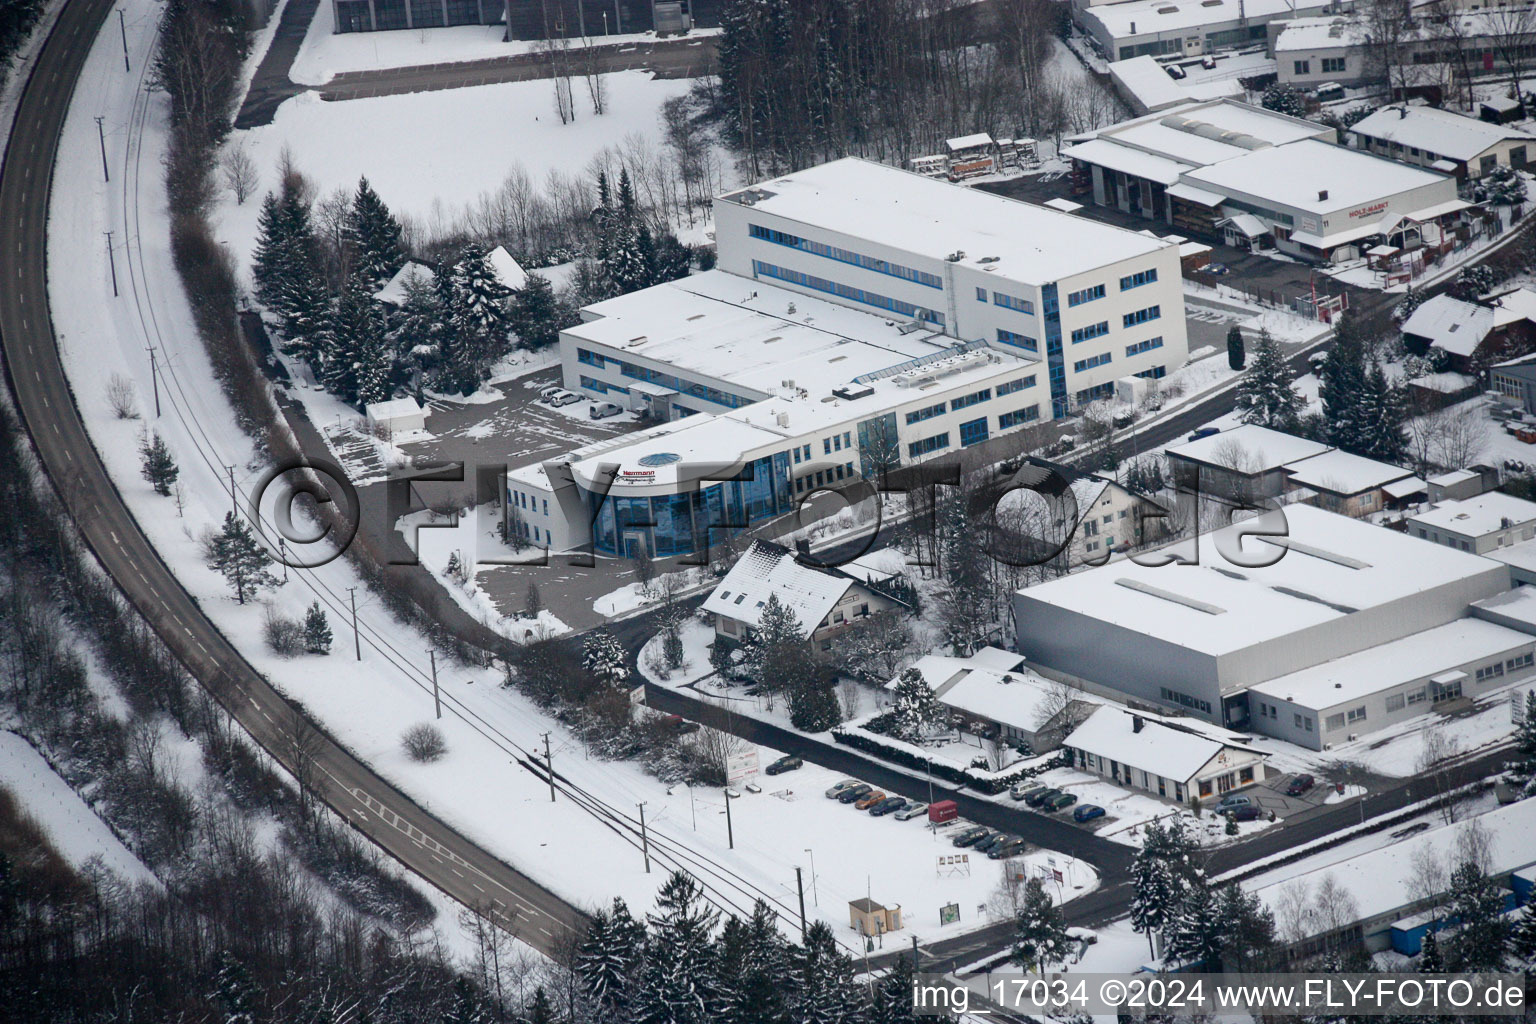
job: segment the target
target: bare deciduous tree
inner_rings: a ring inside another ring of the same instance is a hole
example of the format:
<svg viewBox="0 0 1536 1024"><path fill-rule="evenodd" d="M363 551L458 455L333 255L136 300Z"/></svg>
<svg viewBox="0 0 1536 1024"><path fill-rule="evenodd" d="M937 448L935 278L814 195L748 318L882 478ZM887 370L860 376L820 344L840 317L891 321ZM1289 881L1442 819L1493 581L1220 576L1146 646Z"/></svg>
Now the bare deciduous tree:
<svg viewBox="0 0 1536 1024"><path fill-rule="evenodd" d="M223 182L234 196L238 205L242 205L255 191L259 182L259 176L256 165L246 148L244 139L230 145L223 154L220 161L220 171Z"/></svg>
<svg viewBox="0 0 1536 1024"><path fill-rule="evenodd" d="M109 407L117 419L139 419L137 407L135 386L132 380L124 375L114 373L109 380L106 391Z"/></svg>

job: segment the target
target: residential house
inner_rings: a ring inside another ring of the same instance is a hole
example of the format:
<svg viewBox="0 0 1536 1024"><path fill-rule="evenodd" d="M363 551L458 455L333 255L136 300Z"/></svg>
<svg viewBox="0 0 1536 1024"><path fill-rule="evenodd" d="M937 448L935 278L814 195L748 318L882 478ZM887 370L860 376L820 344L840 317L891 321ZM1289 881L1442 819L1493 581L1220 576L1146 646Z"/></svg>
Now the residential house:
<svg viewBox="0 0 1536 1024"><path fill-rule="evenodd" d="M1449 369L1458 373L1478 375L1487 366L1536 351L1536 293L1524 288L1515 288L1472 303L1446 294L1437 295L1421 304L1402 326L1403 345L1411 353L1426 357L1432 349L1443 353Z"/></svg>
<svg viewBox="0 0 1536 1024"><path fill-rule="evenodd" d="M1291 486L1302 489L1302 500L1336 513L1358 518L1380 511L1401 494L1422 491L1427 486L1407 469L1335 449L1287 465L1285 469Z"/></svg>
<svg viewBox="0 0 1536 1024"><path fill-rule="evenodd" d="M1052 523L1032 523L1027 516L1022 528L1033 532L1038 526L1039 540L1052 548L1065 542L1060 554L1051 563L1065 569L1085 564L1101 564L1117 552L1130 551L1164 535L1166 514L1160 504L1104 475L1089 474L1036 457L1029 457L1014 477L1014 481L1048 496L1054 493L1048 481L1068 480L1072 501L1070 510L1064 499L1044 502L1040 516L1061 513ZM1067 522L1067 515L1075 516L1075 521Z"/></svg>
<svg viewBox="0 0 1536 1024"><path fill-rule="evenodd" d="M1249 424L1168 447L1165 451L1175 487L1244 502L1279 497L1293 488L1287 466L1332 451L1331 446L1258 425Z"/></svg>
<svg viewBox="0 0 1536 1024"><path fill-rule="evenodd" d="M1499 471L1492 466L1475 465L1463 469L1446 472L1429 478L1427 482L1428 501L1435 503L1471 498L1497 488L1500 483Z"/></svg>
<svg viewBox="0 0 1536 1024"><path fill-rule="evenodd" d="M1159 797L1181 804L1194 797L1204 802L1264 780L1266 753L1241 743L1238 736L1190 722L1107 706L1097 710L1062 741L1075 767L1111 780L1127 788L1155 793Z"/></svg>
<svg viewBox="0 0 1536 1024"><path fill-rule="evenodd" d="M1406 520L1407 532L1412 536L1475 554L1484 554L1496 549L1531 540L1536 534L1536 503L1497 491L1462 500L1442 502Z"/></svg>
<svg viewBox="0 0 1536 1024"><path fill-rule="evenodd" d="M1349 131L1355 146L1375 154L1463 178L1478 178L1486 175L1497 166L1524 168L1531 157L1536 155L1536 136L1511 126L1492 123L1434 107L1400 104L1379 109L1351 127Z"/></svg>

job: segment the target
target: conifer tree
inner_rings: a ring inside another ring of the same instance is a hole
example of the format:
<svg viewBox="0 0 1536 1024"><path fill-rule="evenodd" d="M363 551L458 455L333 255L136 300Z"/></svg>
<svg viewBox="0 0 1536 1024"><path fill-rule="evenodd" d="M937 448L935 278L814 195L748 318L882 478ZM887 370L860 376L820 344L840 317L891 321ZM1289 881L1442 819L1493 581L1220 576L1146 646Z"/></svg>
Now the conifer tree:
<svg viewBox="0 0 1536 1024"><path fill-rule="evenodd" d="M887 975L877 984L869 1018L869 1024L917 1024L924 1019L916 1014L912 995L915 972L911 960L904 955L896 959Z"/></svg>
<svg viewBox="0 0 1536 1024"><path fill-rule="evenodd" d="M307 610L303 624L303 646L307 653L324 655L329 653L333 639L326 615L317 599Z"/></svg>
<svg viewBox="0 0 1536 1024"><path fill-rule="evenodd" d="M1499 888L1474 861L1465 861L1451 873L1449 892L1449 916L1461 923L1455 937L1451 960L1456 970L1470 972L1501 970L1508 940L1509 925L1503 915L1504 901Z"/></svg>
<svg viewBox="0 0 1536 1024"><path fill-rule="evenodd" d="M361 277L353 274L333 304L321 344L317 348L319 363L316 374L329 390L339 397L360 407L389 399L391 392L392 361L381 312Z"/></svg>
<svg viewBox="0 0 1536 1024"><path fill-rule="evenodd" d="M1168 954L1171 958L1207 969L1219 965L1222 948L1222 938L1215 899L1208 884L1202 878L1188 887L1170 930Z"/></svg>
<svg viewBox="0 0 1536 1024"><path fill-rule="evenodd" d="M1065 957L1068 939L1062 913L1052 900L1040 878L1032 877L1027 880L1021 902L1015 918L1015 929L1012 946L1012 960L1023 967L1026 973L1036 969L1043 973L1049 965L1059 962Z"/></svg>
<svg viewBox="0 0 1536 1024"><path fill-rule="evenodd" d="M257 541L249 527L235 516L234 512L226 512L220 533L212 537L208 545L208 566L223 576L230 587L235 590L238 602L243 604L248 595L254 596L260 589L280 587L281 583L269 570L272 559Z"/></svg>
<svg viewBox="0 0 1536 1024"><path fill-rule="evenodd" d="M508 324L517 336L520 346L525 349L536 351L558 343L560 306L549 280L536 273L530 273L523 287L513 294Z"/></svg>
<svg viewBox="0 0 1536 1024"><path fill-rule="evenodd" d="M1226 340L1230 368L1235 371L1243 370L1246 360L1243 335L1240 327L1234 323L1229 329Z"/></svg>
<svg viewBox="0 0 1536 1024"><path fill-rule="evenodd" d="M158 433L145 435L140 445L141 463L141 471L143 478L151 484L155 492L163 496L169 496L179 476L179 469L171 455L168 447Z"/></svg>
<svg viewBox="0 0 1536 1024"><path fill-rule="evenodd" d="M555 1024L555 1013L546 990L543 986L538 986L535 991L534 997L526 1016L526 1024Z"/></svg>
<svg viewBox="0 0 1536 1024"><path fill-rule="evenodd" d="M1507 781L1518 789L1522 796L1536 796L1536 688L1525 693L1520 723L1516 729L1514 738L1515 758L1507 764Z"/></svg>
<svg viewBox="0 0 1536 1024"><path fill-rule="evenodd" d="M1261 331L1255 346L1253 361L1238 384L1236 403L1243 421L1283 430L1293 428L1306 401L1293 385L1291 371L1285 362L1279 346L1267 331Z"/></svg>
<svg viewBox="0 0 1536 1024"><path fill-rule="evenodd" d="M388 280L404 265L406 259L401 225L371 186L366 177L362 177L346 223L347 238L353 249L352 271L378 286Z"/></svg>
<svg viewBox="0 0 1536 1024"><path fill-rule="evenodd" d="M585 670L606 686L615 686L627 679L629 672L624 649L613 635L605 630L599 629L588 634L583 641L582 662Z"/></svg>
<svg viewBox="0 0 1536 1024"><path fill-rule="evenodd" d="M944 585L941 614L946 642L956 656L968 656L984 643L988 632L990 586L988 557L982 545L977 543L965 491L953 489L938 506L938 536Z"/></svg>
<svg viewBox="0 0 1536 1024"><path fill-rule="evenodd" d="M689 275L692 263L692 252L670 231L663 231L655 242L650 283L659 284L684 278Z"/></svg>
<svg viewBox="0 0 1536 1024"><path fill-rule="evenodd" d="M744 922L729 919L721 934L718 981L721 1024L754 1024L758 1022L783 1020L793 982L790 966L790 949L779 931L774 911L763 899L757 899L750 919Z"/></svg>
<svg viewBox="0 0 1536 1024"><path fill-rule="evenodd" d="M449 273L444 311L450 323L451 345L444 347L440 354L446 381L452 384L451 389L463 394L474 393L488 376L489 367L508 352L508 290L497 277L484 249L472 244L465 247Z"/></svg>
<svg viewBox="0 0 1536 1024"><path fill-rule="evenodd" d="M852 982L853 969L849 958L840 950L830 929L824 921L818 920L810 926L801 945L792 949L790 975L793 980L794 991L789 1008L789 1018L799 1024L854 1024L861 1021L864 1007Z"/></svg>
<svg viewBox="0 0 1536 1024"><path fill-rule="evenodd" d="M1360 420L1361 433L1359 454L1381 461L1392 463L1401 462L1407 456L1408 442L1404 426L1407 419L1407 404L1401 387L1389 380L1379 362L1373 359L1366 372Z"/></svg>
<svg viewBox="0 0 1536 1024"><path fill-rule="evenodd" d="M1217 901L1216 913L1221 946L1220 966L1223 971L1250 972L1268 968L1276 950L1276 928L1273 914L1258 897L1246 892L1238 884L1228 884L1221 891Z"/></svg>
<svg viewBox="0 0 1536 1024"><path fill-rule="evenodd" d="M1441 973L1446 971L1446 964L1440 948L1437 933L1432 929L1427 931L1422 941L1421 951L1417 965L1418 971L1422 973Z"/></svg>
<svg viewBox="0 0 1536 1024"><path fill-rule="evenodd" d="M893 690L894 699L891 713L893 717L892 734L902 739L911 740L920 739L936 724L943 720L945 710L931 686L927 682L919 669L913 666L904 671Z"/></svg>
<svg viewBox="0 0 1536 1024"><path fill-rule="evenodd" d="M807 732L822 732L830 729L841 723L841 709L833 687L833 681L826 672L812 670L792 685L789 691L791 724L797 729Z"/></svg>
<svg viewBox="0 0 1536 1024"><path fill-rule="evenodd" d="M647 916L650 925L645 968L645 980L638 997L633 1020L638 1024L709 1024L716 999L716 952L712 938L719 913L705 903L701 888L689 875L679 871L672 875L659 893L655 912Z"/></svg>
<svg viewBox="0 0 1536 1024"><path fill-rule="evenodd" d="M1366 446L1367 424L1362 421L1367 383L1363 340L1353 314L1344 314L1335 322L1335 342L1323 361L1319 376L1319 393L1327 442L1346 451L1358 453Z"/></svg>
<svg viewBox="0 0 1536 1024"><path fill-rule="evenodd" d="M258 220L258 242L253 258L253 275L257 297L267 309L280 319L285 352L307 362L312 362L312 339L323 327L327 302L326 286L319 259L308 203L296 181L286 176L279 193L265 197Z"/></svg>
<svg viewBox="0 0 1536 1024"><path fill-rule="evenodd" d="M1509 951L1515 960L1515 968L1529 972L1536 968L1536 912L1528 905L1511 930L1509 937Z"/></svg>
<svg viewBox="0 0 1536 1024"><path fill-rule="evenodd" d="M213 994L223 1006L223 1024L254 1024L260 991L245 965L230 951L226 949L220 952L217 959L217 970L214 981L215 990Z"/></svg>

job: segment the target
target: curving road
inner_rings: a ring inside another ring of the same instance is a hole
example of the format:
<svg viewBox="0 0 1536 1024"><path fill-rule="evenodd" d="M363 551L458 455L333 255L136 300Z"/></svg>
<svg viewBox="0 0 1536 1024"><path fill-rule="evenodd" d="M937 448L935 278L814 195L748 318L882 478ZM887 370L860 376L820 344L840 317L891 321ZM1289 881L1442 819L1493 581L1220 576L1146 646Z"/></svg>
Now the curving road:
<svg viewBox="0 0 1536 1024"><path fill-rule="evenodd" d="M0 334L8 381L39 458L90 548L133 606L188 669L265 750L307 784L313 794L412 871L467 906L477 907L540 951L554 952L570 931L584 929L584 914L431 815L314 727L248 664L185 592L142 533L112 483L87 434L65 377L54 334L47 290L47 236L49 200L58 145L75 87L97 34L113 7L112 0L69 0L44 45L22 91L0 178Z"/></svg>

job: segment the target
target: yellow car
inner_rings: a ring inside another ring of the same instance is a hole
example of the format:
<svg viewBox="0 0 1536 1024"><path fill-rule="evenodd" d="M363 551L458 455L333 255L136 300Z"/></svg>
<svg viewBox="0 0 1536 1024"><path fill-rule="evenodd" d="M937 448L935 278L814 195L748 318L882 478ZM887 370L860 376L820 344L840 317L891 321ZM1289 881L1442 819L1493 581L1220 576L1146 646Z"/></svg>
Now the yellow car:
<svg viewBox="0 0 1536 1024"><path fill-rule="evenodd" d="M860 810L866 810L881 802L887 798L887 794L879 790L873 790L855 802L854 806Z"/></svg>

